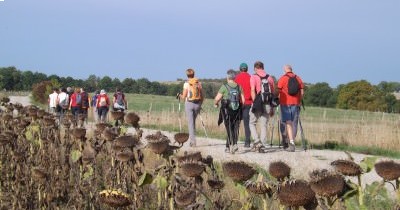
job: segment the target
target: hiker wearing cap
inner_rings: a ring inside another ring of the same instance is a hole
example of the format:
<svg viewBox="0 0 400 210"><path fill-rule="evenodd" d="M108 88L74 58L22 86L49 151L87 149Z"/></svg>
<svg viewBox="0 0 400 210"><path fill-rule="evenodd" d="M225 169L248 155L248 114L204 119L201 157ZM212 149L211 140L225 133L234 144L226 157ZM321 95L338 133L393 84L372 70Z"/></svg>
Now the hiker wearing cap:
<svg viewBox="0 0 400 210"><path fill-rule="evenodd" d="M251 110L249 114L250 116L249 125L252 137L254 140L254 147L262 146L266 144L267 130L267 125L269 118L274 115L274 111L272 107L266 98L265 98L263 93L267 93L267 91L274 94L274 79L266 73L264 69L264 65L261 61L257 61L254 65L255 74L251 75L250 81L251 93L251 97L253 102ZM258 122L260 125L260 136L257 132L256 126Z"/></svg>
<svg viewBox="0 0 400 210"><path fill-rule="evenodd" d="M297 125L299 117L300 111L300 106L304 93L304 85L301 78L297 75L293 73L291 65L283 65L284 76L283 74L278 81L279 99L281 110L281 120L286 126L281 126L282 130L287 132L281 132L285 133L289 141L290 142L283 142L284 148L289 147L288 151L293 152L295 151L295 142L294 142L297 132Z"/></svg>
<svg viewBox="0 0 400 210"><path fill-rule="evenodd" d="M107 118L107 114L109 110L110 102L109 98L107 95L105 90L101 90L99 96L97 97L96 104L98 116L98 121L102 123L105 123Z"/></svg>
<svg viewBox="0 0 400 210"><path fill-rule="evenodd" d="M196 145L195 128L195 124L196 118L199 113L204 99L202 89L201 83L198 79L194 77L196 72L192 69L188 69L187 68L186 73L188 80L184 83L183 88L183 92L178 96L183 100L185 100L185 110L188 122L189 138L191 147L195 147Z"/></svg>
<svg viewBox="0 0 400 210"><path fill-rule="evenodd" d="M219 90L214 100L214 105L217 109L221 100L221 106L219 114L218 125L224 122L227 134L226 147L225 152L234 152L238 151L237 143L239 135L239 128L240 124L242 107L241 103L245 101L245 98L243 93L243 89L234 81L236 76L236 72L231 69L227 71L227 83L222 85Z"/></svg>
<svg viewBox="0 0 400 210"><path fill-rule="evenodd" d="M251 134L249 125L250 115L250 109L253 102L252 98L251 97L251 92L250 81L251 75L247 72L248 70L248 65L245 63L241 63L240 66L240 72L237 76L236 74L235 82L242 88L244 96L244 102L242 106L242 116L245 134L245 142L244 147L250 147L250 138Z"/></svg>

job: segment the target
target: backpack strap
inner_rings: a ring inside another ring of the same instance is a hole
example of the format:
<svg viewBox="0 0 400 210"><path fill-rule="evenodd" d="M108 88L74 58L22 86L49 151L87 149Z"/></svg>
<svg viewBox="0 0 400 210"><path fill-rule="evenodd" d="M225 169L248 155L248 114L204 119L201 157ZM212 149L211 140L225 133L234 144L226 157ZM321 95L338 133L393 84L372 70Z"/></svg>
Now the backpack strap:
<svg viewBox="0 0 400 210"><path fill-rule="evenodd" d="M257 75L260 79L260 80L264 78L267 79L269 78L269 74L267 74L263 77L262 77L256 73L255 75Z"/></svg>

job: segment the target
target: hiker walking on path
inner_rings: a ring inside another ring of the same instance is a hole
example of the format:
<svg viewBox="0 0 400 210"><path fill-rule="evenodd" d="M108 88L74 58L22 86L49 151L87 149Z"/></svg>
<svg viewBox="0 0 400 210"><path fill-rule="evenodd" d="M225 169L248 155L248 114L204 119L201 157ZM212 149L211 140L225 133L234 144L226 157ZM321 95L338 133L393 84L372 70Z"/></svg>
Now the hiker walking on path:
<svg viewBox="0 0 400 210"><path fill-rule="evenodd" d="M81 113L84 117L84 121L86 121L88 118L88 110L91 106L91 98L89 94L83 89L85 88L81 88L81 101L82 99L81 106Z"/></svg>
<svg viewBox="0 0 400 210"><path fill-rule="evenodd" d="M127 108L127 102L124 94L119 87L118 89L117 87L115 94L113 96L113 107L114 111L122 111L122 112L126 110Z"/></svg>
<svg viewBox="0 0 400 210"><path fill-rule="evenodd" d="M98 96L96 101L97 113L97 118L99 122L104 123L105 123L107 118L107 114L109 110L110 102L109 98L107 95L105 90L101 90L99 96Z"/></svg>
<svg viewBox="0 0 400 210"><path fill-rule="evenodd" d="M290 65L283 66L284 73L278 81L279 98L281 110L281 121L285 123L286 133L289 140L289 151L294 152L295 150L295 142L294 142L297 131L297 123L299 118L301 101L303 97L304 93L304 85L301 79L298 75L294 74Z"/></svg>
<svg viewBox="0 0 400 210"><path fill-rule="evenodd" d="M198 79L194 77L196 72L192 69L188 69L187 68L186 73L188 80L184 83L183 88L183 92L179 95L183 101L184 99L185 101L185 110L188 122L189 138L191 147L195 147L196 145L195 128L195 124L196 118L199 113L204 99L204 95L202 91L202 88L201 83Z"/></svg>
<svg viewBox="0 0 400 210"><path fill-rule="evenodd" d="M53 91L50 95L49 93L48 102L49 112L54 114L56 113L57 103L58 94L58 90L57 88L53 88Z"/></svg>
<svg viewBox="0 0 400 210"><path fill-rule="evenodd" d="M61 88L61 92L58 94L57 103L60 107L60 122L62 122L64 114L68 111L69 105L69 94L68 96L66 88Z"/></svg>
<svg viewBox="0 0 400 210"><path fill-rule="evenodd" d="M242 116L245 134L245 142L244 147L250 147L250 140L251 134L249 125L250 115L250 109L253 102L251 96L251 92L250 81L251 75L246 71L248 71L248 67L246 63L241 63L240 66L240 72L237 76L236 74L235 82L242 88L244 97L244 102L242 106Z"/></svg>
<svg viewBox="0 0 400 210"><path fill-rule="evenodd" d="M274 86L274 81L273 77L267 74L264 69L264 65L261 61L257 61L254 65L255 74L251 75L250 81L251 93L251 97L253 101L252 107L250 113L250 120L249 124L252 137L255 141L253 146L255 147L262 146L266 144L267 131L267 125L269 118L274 115L274 110L271 104L275 87ZM256 126L259 121L260 125L260 135L258 135Z"/></svg>
<svg viewBox="0 0 400 210"><path fill-rule="evenodd" d="M98 116L97 103L97 99L100 94L100 91L96 90L93 95L91 99L91 105L93 109L93 114L94 122L98 122L99 121Z"/></svg>
<svg viewBox="0 0 400 210"><path fill-rule="evenodd" d="M241 103L245 101L242 87L235 82L236 72L231 69L227 71L227 83L222 85L219 90L214 100L214 105L217 109L221 100L221 106L219 115L218 124L219 126L223 121L225 126L227 134L226 147L225 152L234 152L238 151L237 141L238 141L240 121L242 116L242 107Z"/></svg>
<svg viewBox="0 0 400 210"><path fill-rule="evenodd" d="M75 125L77 124L78 120L78 116L81 112L81 105L82 101L81 92L80 88L75 88L75 90L73 94L71 95L70 99L70 103L69 108L71 111L72 115L74 115L75 121Z"/></svg>

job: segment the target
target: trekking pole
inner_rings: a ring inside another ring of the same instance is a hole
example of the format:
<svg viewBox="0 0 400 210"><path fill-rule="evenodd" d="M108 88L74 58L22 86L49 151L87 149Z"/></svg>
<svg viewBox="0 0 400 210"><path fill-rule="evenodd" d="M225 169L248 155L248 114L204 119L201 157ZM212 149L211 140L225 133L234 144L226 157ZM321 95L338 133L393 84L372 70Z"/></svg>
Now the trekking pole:
<svg viewBox="0 0 400 210"><path fill-rule="evenodd" d="M200 118L203 129L206 137L207 139L208 137L205 126L201 113L202 108L201 110L200 108L199 114L198 112Z"/></svg>
<svg viewBox="0 0 400 210"><path fill-rule="evenodd" d="M272 128L270 142L270 147L272 147L273 136L274 132L275 117L276 116L273 116L272 121ZM275 108L271 108L274 110L275 110Z"/></svg>
<svg viewBox="0 0 400 210"><path fill-rule="evenodd" d="M307 144L306 142L304 133L302 125L300 118L300 115L298 119L298 120L300 128L302 141L302 145L304 150L306 151L307 149Z"/></svg>
<svg viewBox="0 0 400 210"><path fill-rule="evenodd" d="M178 112L179 120L178 118L179 122L179 132L182 132L182 128L181 115L181 107L180 96L178 99L179 103L178 104L178 110L179 114Z"/></svg>

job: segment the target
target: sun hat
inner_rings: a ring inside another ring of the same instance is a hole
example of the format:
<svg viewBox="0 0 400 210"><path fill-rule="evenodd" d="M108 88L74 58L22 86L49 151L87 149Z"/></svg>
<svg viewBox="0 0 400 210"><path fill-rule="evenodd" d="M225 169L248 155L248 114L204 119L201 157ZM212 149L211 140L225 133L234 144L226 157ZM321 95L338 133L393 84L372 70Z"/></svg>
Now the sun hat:
<svg viewBox="0 0 400 210"><path fill-rule="evenodd" d="M240 69L245 69L243 68L248 69L248 65L245 63L241 63L240 65Z"/></svg>
<svg viewBox="0 0 400 210"><path fill-rule="evenodd" d="M100 94L106 94L106 92L103 88L100 92Z"/></svg>

